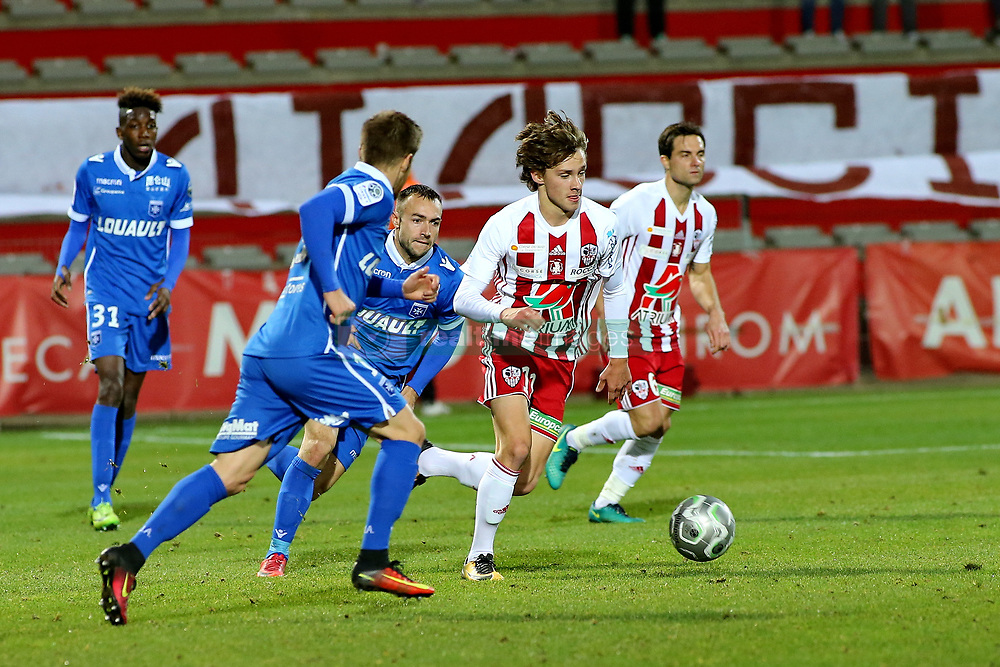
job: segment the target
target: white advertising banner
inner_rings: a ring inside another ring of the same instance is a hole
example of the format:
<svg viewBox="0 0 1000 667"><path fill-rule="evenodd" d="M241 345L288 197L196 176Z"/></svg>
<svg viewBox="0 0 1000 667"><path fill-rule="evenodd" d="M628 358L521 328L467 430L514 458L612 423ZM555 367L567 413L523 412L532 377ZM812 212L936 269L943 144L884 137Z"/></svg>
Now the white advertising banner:
<svg viewBox="0 0 1000 667"><path fill-rule="evenodd" d="M528 120L539 120L546 109L563 110L583 127L590 139L587 195L608 202L636 182L662 177L655 141L665 125L685 119L701 124L706 135L709 176L700 189L704 194L802 198L823 201L854 198L933 200L972 206L998 206L1000 178L1000 70L984 70L921 76L900 73L722 79L685 82L578 82L471 85L430 85L345 91L330 89L269 93L166 95L160 120L159 149L185 163L191 172L197 211L259 215L292 210L356 160L360 124L374 112L392 107L411 115L425 130L424 142L414 162L415 177L445 193L448 207L503 205L523 195L514 164L515 136ZM117 116L113 98L101 98L0 100L0 218L63 214L70 203L76 167L87 157L114 147Z"/></svg>

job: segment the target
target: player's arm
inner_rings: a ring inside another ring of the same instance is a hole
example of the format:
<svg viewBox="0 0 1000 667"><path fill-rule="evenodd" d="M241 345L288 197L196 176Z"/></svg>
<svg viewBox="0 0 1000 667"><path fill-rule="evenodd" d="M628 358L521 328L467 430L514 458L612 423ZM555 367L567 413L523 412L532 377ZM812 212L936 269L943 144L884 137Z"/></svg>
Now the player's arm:
<svg viewBox="0 0 1000 667"><path fill-rule="evenodd" d="M413 371L406 388L411 388L417 397L422 394L427 385L444 367L453 355L461 336L464 319L459 316L452 320L439 326L435 336Z"/></svg>
<svg viewBox="0 0 1000 667"><path fill-rule="evenodd" d="M489 323L503 322L507 327L529 330L538 330L544 323L544 319L539 311L528 306L516 308L512 307L506 308L485 298L482 293L488 284L467 273L464 277L455 295L454 304L455 310L458 314L478 322Z"/></svg>
<svg viewBox="0 0 1000 667"><path fill-rule="evenodd" d="M713 354L717 352L726 350L730 345L730 333L720 301L715 281L709 263L692 263L689 273L689 286L693 296L698 304L709 316L705 329L709 337L710 349Z"/></svg>
<svg viewBox="0 0 1000 667"><path fill-rule="evenodd" d="M68 307L68 298L64 291L72 289L72 284L69 266L85 244L89 226L89 216L79 220L77 215L72 215L73 212L71 208L71 219L68 231L63 239L50 296L51 300L62 307Z"/></svg>
<svg viewBox="0 0 1000 667"><path fill-rule="evenodd" d="M627 340L629 300L624 281L624 273L618 260L614 271L604 284L603 299L609 360L607 365L600 375L596 390L600 391L607 386L608 402L612 403L622 395L632 380L628 366L628 344Z"/></svg>
<svg viewBox="0 0 1000 667"><path fill-rule="evenodd" d="M171 303L173 290L186 264L190 248L190 226L179 228L170 228L170 243L167 262L167 268L163 280L151 286L145 298L149 300L155 296L149 307L149 313L146 319L151 320L167 311Z"/></svg>
<svg viewBox="0 0 1000 667"><path fill-rule="evenodd" d="M348 321L357 306L343 291L334 269L333 240L336 227L353 222L353 214L349 212L346 197L351 196L338 187L329 187L305 202L299 209L300 227L307 252L311 260L311 270L316 277L322 291L324 300L330 311L330 322L338 325ZM354 202L352 197L350 208L353 212Z"/></svg>

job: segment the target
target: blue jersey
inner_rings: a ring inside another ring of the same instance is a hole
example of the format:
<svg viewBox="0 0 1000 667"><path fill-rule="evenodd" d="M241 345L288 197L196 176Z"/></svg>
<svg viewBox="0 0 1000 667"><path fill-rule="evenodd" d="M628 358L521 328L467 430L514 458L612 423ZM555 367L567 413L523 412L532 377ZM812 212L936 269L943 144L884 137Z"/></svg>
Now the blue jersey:
<svg viewBox="0 0 1000 667"><path fill-rule="evenodd" d="M424 266L441 278L439 292L435 303L426 303L398 298L367 297L353 319L353 340L366 358L382 373L402 387L406 376L420 363L424 355L435 353L435 348L430 345L437 331L451 331L463 325L464 318L455 313L453 305L454 297L463 275L456 262L437 246L415 263L407 264L396 248L393 234L386 239L384 259L373 272L383 279L403 280ZM454 345L436 352L451 356ZM442 367L447 359L439 361Z"/></svg>
<svg viewBox="0 0 1000 667"><path fill-rule="evenodd" d="M172 158L154 151L147 169L137 173L123 161L120 147L106 153L92 156L81 165L76 176L73 202L68 212L69 217L76 222L89 222L85 256L86 300L93 302L116 305L127 312L144 315L148 313L149 302L144 299L151 286L164 279L167 267L170 228L183 229L194 225L189 173L184 165Z"/></svg>
<svg viewBox="0 0 1000 667"><path fill-rule="evenodd" d="M360 162L330 182L325 189L308 200L299 210L303 234L290 269L287 281L274 310L260 330L252 337L244 351L245 355L267 358L307 357L329 353L340 343L346 342L349 326L342 328L328 322L330 313L323 298L323 292L339 288L356 304L361 304L365 297L368 282L383 253L388 222L394 207L394 198L390 184L381 171Z"/></svg>

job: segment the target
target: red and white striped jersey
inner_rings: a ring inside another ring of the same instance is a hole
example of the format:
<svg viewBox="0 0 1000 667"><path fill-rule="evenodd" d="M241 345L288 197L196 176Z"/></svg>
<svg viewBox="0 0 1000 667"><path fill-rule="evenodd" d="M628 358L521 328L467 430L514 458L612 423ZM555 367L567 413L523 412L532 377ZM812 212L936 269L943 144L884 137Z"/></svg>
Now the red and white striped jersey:
<svg viewBox="0 0 1000 667"><path fill-rule="evenodd" d="M615 216L609 209L584 197L578 210L566 224L555 228L547 223L539 210L537 194L532 194L503 208L488 220L462 270L466 274L485 283L493 282L496 292L491 300L505 308L530 306L541 312L547 323L537 332L509 329L502 323L485 324L483 335L498 347L520 347L535 355L564 360L574 360L586 350L592 310L603 282L619 268Z"/></svg>
<svg viewBox="0 0 1000 667"><path fill-rule="evenodd" d="M624 287L630 292L629 325L629 340L634 345L637 341L644 351L670 351L671 334L676 333L680 315L677 299L684 275L692 262L709 264L717 221L716 209L700 194L694 191L682 216L666 190L665 180L641 183L615 200L610 207L618 217L618 233L623 246Z"/></svg>

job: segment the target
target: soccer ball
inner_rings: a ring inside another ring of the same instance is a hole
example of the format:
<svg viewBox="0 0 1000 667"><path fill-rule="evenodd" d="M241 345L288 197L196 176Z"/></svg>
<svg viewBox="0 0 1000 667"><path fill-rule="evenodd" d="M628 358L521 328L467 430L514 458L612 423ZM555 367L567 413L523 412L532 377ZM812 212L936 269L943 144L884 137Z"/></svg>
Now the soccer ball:
<svg viewBox="0 0 1000 667"><path fill-rule="evenodd" d="M701 562L707 562L718 558L726 552L732 543L735 535L735 520L728 506L718 498L706 495L695 495L681 502L672 513L670 520L670 537L674 546L681 555L688 559Z"/></svg>

